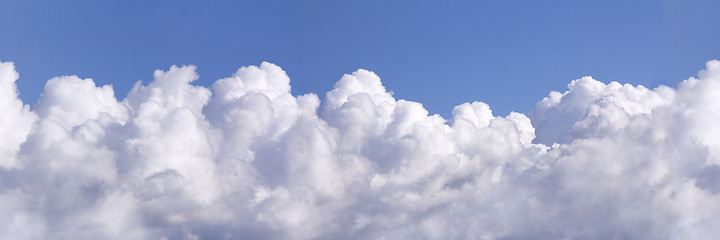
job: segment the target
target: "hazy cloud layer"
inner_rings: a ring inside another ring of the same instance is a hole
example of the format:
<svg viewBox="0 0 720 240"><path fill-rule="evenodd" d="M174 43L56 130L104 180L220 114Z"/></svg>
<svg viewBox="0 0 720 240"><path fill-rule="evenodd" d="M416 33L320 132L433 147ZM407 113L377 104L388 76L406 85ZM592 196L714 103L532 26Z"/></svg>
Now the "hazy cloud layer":
<svg viewBox="0 0 720 240"><path fill-rule="evenodd" d="M494 117L488 105L479 101L456 106L451 120L429 114L420 103L394 99L374 73L363 69L342 77L321 103L317 95L291 96L289 76L279 67L270 63L240 68L232 77L221 79L208 88L191 84L198 78L194 66L172 67L167 71L156 70L152 83L137 83L124 100L118 101L111 86L96 86L93 80L67 76L49 79L38 103L31 108L19 100L15 83L19 76L10 62L0 64L0 239L469 239L711 239L720 234L720 82L720 61L709 61L704 71L674 87L661 86L654 89L616 83L605 84L588 77L572 81L565 93L553 92L539 102L528 116L518 113Z"/></svg>

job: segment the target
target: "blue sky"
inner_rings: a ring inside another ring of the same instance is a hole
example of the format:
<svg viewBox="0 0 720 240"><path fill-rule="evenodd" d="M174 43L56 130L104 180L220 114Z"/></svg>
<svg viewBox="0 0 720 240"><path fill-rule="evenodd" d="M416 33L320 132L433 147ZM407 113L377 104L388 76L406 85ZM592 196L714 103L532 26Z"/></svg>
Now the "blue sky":
<svg viewBox="0 0 720 240"><path fill-rule="evenodd" d="M343 74L362 68L375 71L397 98L421 102L430 112L449 116L453 106L466 102L479 101L488 103L496 114L505 115L511 111L526 113L551 90L564 91L568 82L588 74L603 82L617 81L653 87L662 84L673 86L702 69L705 62L720 57L720 22L717 18L720 3L709 1L598 1L593 3L571 1L515 2L499 1L470 2L384 1L341 2L337 1L271 1L261 2L201 1L1 1L0 6L0 61L14 61L21 76L18 86L25 103L34 103L40 95L45 81L54 76L75 74L83 78L92 78L99 84L112 84L121 99L137 80L150 81L154 69L166 69L171 65L191 64L198 66L201 85L208 85L220 78L230 76L238 67L268 61L283 67L291 77L294 95L316 92L322 97Z"/></svg>

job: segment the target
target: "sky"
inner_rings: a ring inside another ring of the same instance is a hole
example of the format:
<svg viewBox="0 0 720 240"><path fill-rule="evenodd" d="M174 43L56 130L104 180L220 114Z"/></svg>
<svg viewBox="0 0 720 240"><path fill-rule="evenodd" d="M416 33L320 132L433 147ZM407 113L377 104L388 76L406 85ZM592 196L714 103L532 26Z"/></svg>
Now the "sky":
<svg viewBox="0 0 720 240"><path fill-rule="evenodd" d="M483 2L479 3L381 2L344 3L328 2L262 3L149 1L137 2L0 2L0 239L596 239L715 239L720 233L720 82L718 3L698 2Z"/></svg>
<svg viewBox="0 0 720 240"><path fill-rule="evenodd" d="M196 65L200 75L198 84L207 86L218 79L230 76L237 68L266 61L282 66L292 78L293 95L316 92L323 97L342 76L361 68L376 72L397 98L422 102L431 113L449 117L454 106L471 101L486 101L499 115L506 115L511 111L526 113L534 107L534 103L552 90L563 90L570 80L591 76L605 83L615 81L654 87L660 84L672 86L693 75L706 61L716 58L720 52L720 34L712 30L720 27L715 15L720 6L716 1L639 1L591 2L557 1L529 2L483 1L440 3L428 1L364 1L352 2L318 1L294 2L278 1L75 1L2 1L0 59L15 62L22 74L18 84L22 99L31 105L36 102L46 81L55 76L72 75L93 79L99 84L112 84L118 96L123 97L137 80L150 81L154 70L167 68L172 65Z"/></svg>

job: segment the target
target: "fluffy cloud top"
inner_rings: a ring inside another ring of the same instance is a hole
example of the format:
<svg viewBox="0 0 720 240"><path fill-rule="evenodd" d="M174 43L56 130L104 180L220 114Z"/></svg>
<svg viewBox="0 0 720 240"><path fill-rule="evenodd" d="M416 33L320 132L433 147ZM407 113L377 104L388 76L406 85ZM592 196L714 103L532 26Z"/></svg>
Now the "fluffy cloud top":
<svg viewBox="0 0 720 240"><path fill-rule="evenodd" d="M341 78L321 102L316 94L290 95L290 79L280 67L269 63L242 68L208 88L191 84L198 78L194 66L172 67L167 71L156 70L152 83L137 83L124 100L118 101L111 86L96 86L93 80L69 76L49 79L38 103L31 108L19 101L15 83L19 76L10 62L0 64L0 239L711 239L719 234L720 218L720 62L711 60L703 71L674 88L663 86L653 89L614 82L607 84L585 77L571 82L566 93L550 92L528 116L515 112L505 117L493 115L489 105L477 101L456 106L451 120L429 114L420 103L394 99L374 73L363 69Z"/></svg>

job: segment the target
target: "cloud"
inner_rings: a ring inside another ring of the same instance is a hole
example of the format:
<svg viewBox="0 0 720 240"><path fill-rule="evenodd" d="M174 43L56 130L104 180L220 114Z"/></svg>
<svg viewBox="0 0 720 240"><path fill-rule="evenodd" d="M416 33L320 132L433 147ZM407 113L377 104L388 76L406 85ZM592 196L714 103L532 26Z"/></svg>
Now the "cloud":
<svg viewBox="0 0 720 240"><path fill-rule="evenodd" d="M505 117L493 115L489 105L477 101L456 106L450 119L428 114L421 103L395 99L373 72L361 69L340 79L322 102L316 94L291 96L290 79L280 67L269 63L242 68L208 88L191 83L198 78L194 66L171 67L168 71L157 70L149 83L138 82L124 100L118 101L111 86L96 86L93 80L70 75L49 80L37 105L31 107L19 101L15 83L19 76L11 62L0 63L0 217L0 239L451 239L709 239L718 234L716 226L720 223L720 124L720 61L710 61L696 78L690 78L673 87L660 86L653 89L614 82L606 84L587 77L572 81L564 93L552 92L528 114L512 113Z"/></svg>

